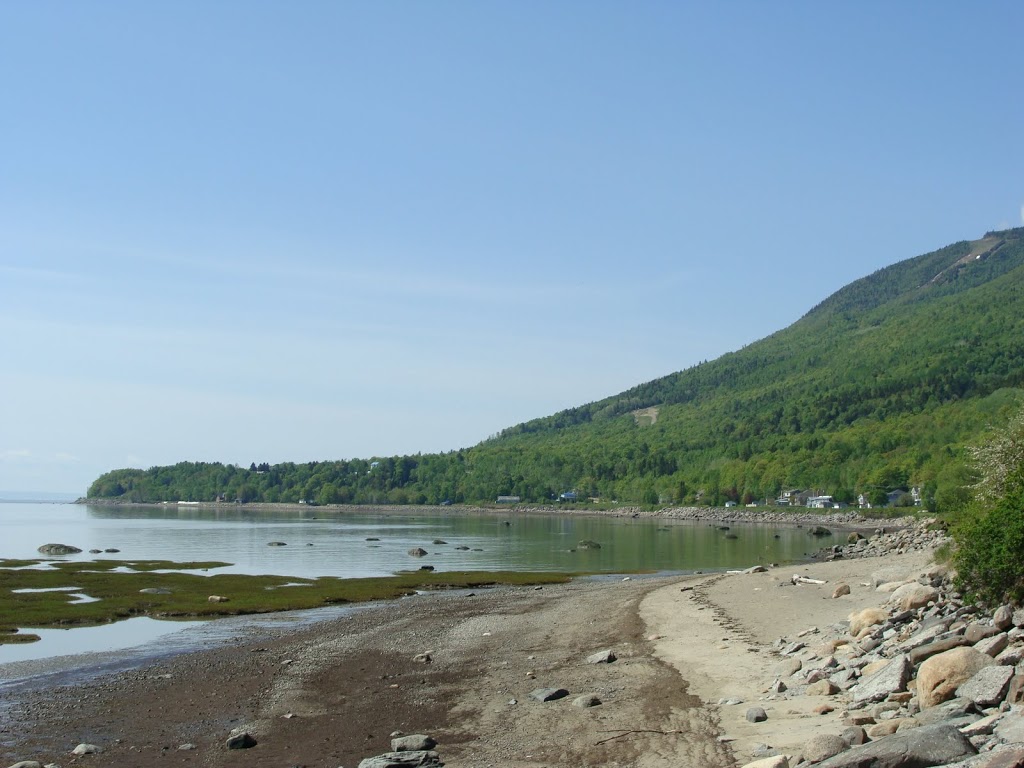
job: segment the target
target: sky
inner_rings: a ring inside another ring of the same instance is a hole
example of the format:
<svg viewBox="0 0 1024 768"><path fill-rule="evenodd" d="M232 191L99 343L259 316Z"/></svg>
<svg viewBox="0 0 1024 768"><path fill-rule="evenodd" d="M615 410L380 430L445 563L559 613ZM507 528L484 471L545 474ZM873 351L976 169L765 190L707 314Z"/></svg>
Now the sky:
<svg viewBox="0 0 1024 768"><path fill-rule="evenodd" d="M196 461L279 463L448 451L471 446L508 426L598 399L723 354L784 328L843 285L895 262L1024 222L1024 77L1019 41L1024 5L1018 2L604 2L368 2L13 0L0 11L0 489L81 493L104 471Z"/></svg>

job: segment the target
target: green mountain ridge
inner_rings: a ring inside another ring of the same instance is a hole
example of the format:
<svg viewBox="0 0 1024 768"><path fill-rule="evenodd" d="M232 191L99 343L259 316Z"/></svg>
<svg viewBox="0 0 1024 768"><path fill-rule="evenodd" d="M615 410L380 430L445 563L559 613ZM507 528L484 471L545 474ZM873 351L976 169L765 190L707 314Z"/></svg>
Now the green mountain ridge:
<svg viewBox="0 0 1024 768"><path fill-rule="evenodd" d="M88 496L141 501L239 499L246 501L314 501L322 503L437 503L441 501L492 501L499 495L517 495L525 501L547 501L570 488L582 496L652 504L770 500L785 488L812 488L850 502L857 496L920 486L932 506L955 503L966 481L962 450L1021 407L1024 396L1024 228L988 233L978 241L964 241L878 270L827 297L789 327L718 359L636 386L617 395L513 426L471 448L442 454L277 465L247 470L217 463L187 463L144 470L115 470L98 478Z"/></svg>

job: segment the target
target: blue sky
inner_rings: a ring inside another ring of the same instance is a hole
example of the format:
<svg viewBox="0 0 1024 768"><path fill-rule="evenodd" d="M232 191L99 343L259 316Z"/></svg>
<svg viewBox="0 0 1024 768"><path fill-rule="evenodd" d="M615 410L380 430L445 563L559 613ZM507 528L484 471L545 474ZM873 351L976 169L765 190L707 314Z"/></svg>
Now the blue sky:
<svg viewBox="0 0 1024 768"><path fill-rule="evenodd" d="M1024 7L1018 3L629 2L43 2L0 3L0 489L77 492L107 469L203 460L245 464L441 451L472 445L507 426L599 398L743 346L788 325L832 291L881 267L993 229L1021 225L1024 208L1024 114L1019 39Z"/></svg>

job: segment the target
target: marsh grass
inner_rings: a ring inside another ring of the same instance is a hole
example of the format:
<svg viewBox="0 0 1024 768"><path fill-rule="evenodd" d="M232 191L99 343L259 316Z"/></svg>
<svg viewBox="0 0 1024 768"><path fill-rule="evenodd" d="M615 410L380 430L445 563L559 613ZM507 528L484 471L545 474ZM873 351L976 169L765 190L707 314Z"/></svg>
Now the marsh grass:
<svg viewBox="0 0 1024 768"><path fill-rule="evenodd" d="M574 574L559 573L407 571L388 577L345 579L330 577L311 579L265 575L225 574L202 575L180 571L227 565L223 563L176 563L169 561L112 561L54 562L51 568L14 570L7 560L0 567L0 642L28 642L29 635L14 634L18 628L88 626L140 616L162 619L203 618L314 608L332 604L353 603L396 598L425 590L476 588L497 585L537 585L567 582ZM68 592L13 592L22 589L48 589L74 587L97 601L74 604ZM212 594L228 598L228 602L209 602ZM144 589L168 590L169 594L140 593ZM130 566L134 572L114 571L119 566Z"/></svg>

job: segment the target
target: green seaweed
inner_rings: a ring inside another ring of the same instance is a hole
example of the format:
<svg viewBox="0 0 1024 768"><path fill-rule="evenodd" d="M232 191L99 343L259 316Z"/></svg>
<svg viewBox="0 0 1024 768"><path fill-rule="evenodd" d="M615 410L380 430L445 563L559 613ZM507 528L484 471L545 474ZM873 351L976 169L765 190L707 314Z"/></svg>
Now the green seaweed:
<svg viewBox="0 0 1024 768"><path fill-rule="evenodd" d="M144 616L161 619L212 618L220 616L265 613L396 598L424 590L475 588L497 585L539 585L569 581L573 574L559 573L410 571L387 577L345 579L333 577L309 579L271 575L216 574L207 576L168 570L170 566L191 568L197 564L162 561L57 562L52 568L17 570L0 567L0 629L85 626ZM77 604L68 592L14 592L21 589L50 589L72 587L97 601ZM133 566L134 572L114 572L110 563ZM167 590L167 594L141 593L142 589ZM228 598L223 602L210 602L213 595ZM15 635L3 635L2 643Z"/></svg>

